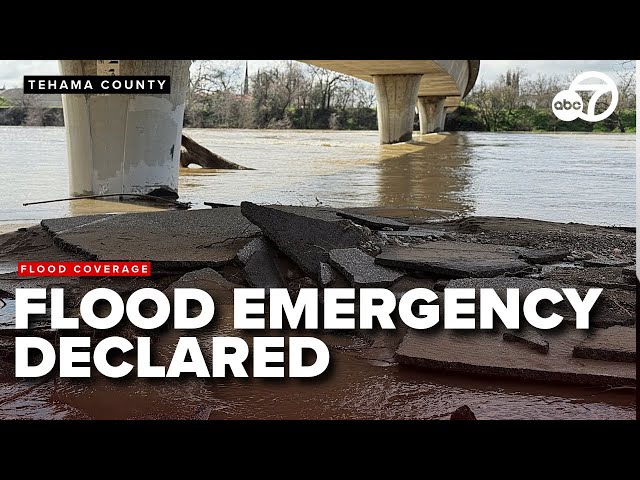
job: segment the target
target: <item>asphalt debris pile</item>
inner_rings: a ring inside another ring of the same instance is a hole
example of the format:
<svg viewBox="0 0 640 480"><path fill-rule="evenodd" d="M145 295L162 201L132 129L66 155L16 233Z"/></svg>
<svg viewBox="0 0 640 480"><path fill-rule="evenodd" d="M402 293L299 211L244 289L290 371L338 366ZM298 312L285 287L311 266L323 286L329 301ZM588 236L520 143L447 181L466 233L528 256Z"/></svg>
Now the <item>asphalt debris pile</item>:
<svg viewBox="0 0 640 480"><path fill-rule="evenodd" d="M0 293L0 341L0 366L12 361L11 337L25 332L13 330L12 291L21 286L64 287L67 310L77 316L79 299L90 289L106 285L126 297L138 288L152 286L169 292L178 285L204 289L223 305L231 306L235 287L287 288L294 297L300 288L311 287L321 290L332 287L387 287L397 295L411 288L430 288L441 296L445 288L493 288L502 296L507 288L520 288L521 298L536 288L577 288L583 295L589 287L605 288L593 311L592 330L576 330L567 310L566 325L550 331L508 331L501 329L460 333L442 330L350 333L355 346L345 342L344 331L327 342L335 351L359 355L381 368L406 364L454 372L608 386L635 384L635 240L635 230L496 217L448 217L421 209L366 208L350 209L256 204L244 201L239 207L214 204L216 208L198 210L87 216L42 220L41 225L0 236ZM152 278L45 277L35 278L16 277L16 263L25 260L84 260L151 261ZM43 322L41 333L55 337Z"/></svg>

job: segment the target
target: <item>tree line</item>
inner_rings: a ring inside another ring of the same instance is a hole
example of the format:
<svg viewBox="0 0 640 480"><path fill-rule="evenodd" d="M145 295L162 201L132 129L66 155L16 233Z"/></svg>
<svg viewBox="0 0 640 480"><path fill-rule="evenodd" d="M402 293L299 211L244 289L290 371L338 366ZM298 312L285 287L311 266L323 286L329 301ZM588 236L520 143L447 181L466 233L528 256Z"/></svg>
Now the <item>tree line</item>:
<svg viewBox="0 0 640 480"><path fill-rule="evenodd" d="M553 99L557 93L567 88L578 73L565 76L539 74L531 78L522 70L510 70L490 83L482 81L475 85L469 96L465 99L457 110L448 116L446 126L448 130L501 131L547 131L614 132L635 132L636 124L636 102L635 61L621 61L616 65L614 79L617 85L619 96L618 105L612 115L603 121L593 123L580 119L569 122L560 121L553 113L551 107ZM607 108L611 99L611 94L602 96L596 105L596 112L603 111ZM584 94L585 101L589 95Z"/></svg>
<svg viewBox="0 0 640 480"><path fill-rule="evenodd" d="M196 61L193 66L185 113L185 126L194 127L338 129L377 129L374 91L371 84L339 73L293 61L284 61L259 71L246 78L245 63L231 61Z"/></svg>

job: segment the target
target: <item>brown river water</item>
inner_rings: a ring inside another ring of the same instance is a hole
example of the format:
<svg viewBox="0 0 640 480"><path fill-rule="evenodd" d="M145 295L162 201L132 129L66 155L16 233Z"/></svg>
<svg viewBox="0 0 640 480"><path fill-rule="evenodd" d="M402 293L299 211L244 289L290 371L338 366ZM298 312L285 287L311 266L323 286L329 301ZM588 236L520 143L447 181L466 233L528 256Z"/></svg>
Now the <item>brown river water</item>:
<svg viewBox="0 0 640 480"><path fill-rule="evenodd" d="M614 225L635 225L635 135L606 135L475 133L418 137L415 144L379 147L376 132L186 130L194 139L230 160L257 170L239 172L183 171L180 180L181 200L192 201L196 208L204 208L203 201L238 204L241 200L311 205L321 202L333 206L408 206L452 210L467 214L519 216L556 221ZM345 337L328 341L347 344L353 349L331 349L331 369L318 379L259 379L107 380L99 377L88 381L49 379L0 383L0 418L163 418L260 419L445 418L460 405L469 405L479 419L636 419L635 394L629 392L446 374L376 360L357 353L360 339ZM23 207L22 202L67 197L67 174L63 128L0 127L0 164L4 179L0 197L0 232L35 223L43 218L106 211L138 210L142 208L104 202L78 201ZM157 340L157 354L168 362L176 340L175 334L168 334ZM231 315L222 312L221 327L203 335L234 334L226 326Z"/></svg>

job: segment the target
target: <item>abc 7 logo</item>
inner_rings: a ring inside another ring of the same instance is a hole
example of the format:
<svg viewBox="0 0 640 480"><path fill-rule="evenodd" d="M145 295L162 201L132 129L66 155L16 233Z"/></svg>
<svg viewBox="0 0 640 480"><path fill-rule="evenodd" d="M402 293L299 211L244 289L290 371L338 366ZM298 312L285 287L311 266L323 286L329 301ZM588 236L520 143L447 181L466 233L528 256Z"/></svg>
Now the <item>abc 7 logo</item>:
<svg viewBox="0 0 640 480"><path fill-rule="evenodd" d="M572 121L578 118L591 122L595 122L603 120L610 116L616 108L618 101L618 91L616 86L612 79L604 73L592 71L580 74L573 81L568 89L560 92L555 96L552 102L552 110L556 117L563 121ZM596 105L601 96L611 92L611 102L605 111L598 114L595 113ZM586 113L583 110L584 105L581 95L577 93L579 91L589 91L593 92L588 104ZM583 83L585 80L595 78L602 80L605 83Z"/></svg>

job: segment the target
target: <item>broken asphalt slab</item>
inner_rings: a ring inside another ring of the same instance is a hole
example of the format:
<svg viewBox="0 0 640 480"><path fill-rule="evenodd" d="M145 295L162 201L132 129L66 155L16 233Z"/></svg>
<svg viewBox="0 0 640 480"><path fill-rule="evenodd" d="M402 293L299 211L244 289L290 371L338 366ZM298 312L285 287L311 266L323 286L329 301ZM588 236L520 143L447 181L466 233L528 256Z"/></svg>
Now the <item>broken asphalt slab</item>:
<svg viewBox="0 0 640 480"><path fill-rule="evenodd" d="M318 276L320 284L325 287L330 285L336 282L341 276L339 272L329 264L322 261L319 266L319 276Z"/></svg>
<svg viewBox="0 0 640 480"><path fill-rule="evenodd" d="M448 233L438 230L412 227L408 230L404 231L385 231L383 232L386 236L391 237L400 237L423 238L431 237L434 238L442 238L451 237Z"/></svg>
<svg viewBox="0 0 640 480"><path fill-rule="evenodd" d="M605 329L596 329L582 342L578 345L574 347L573 356L578 358L620 362L630 362L635 364L636 360L636 328L621 326L613 326Z"/></svg>
<svg viewBox="0 0 640 480"><path fill-rule="evenodd" d="M88 215L47 219L41 220L41 226L51 233L55 234L99 222L112 216L108 214L100 214L96 215Z"/></svg>
<svg viewBox="0 0 640 480"><path fill-rule="evenodd" d="M590 332L573 328L560 328L544 332L550 346L548 354L542 355L535 350L523 348L519 343L503 341L502 332L484 331L475 331L465 332L442 329L431 329L423 331L409 330L396 352L396 359L402 364L419 366L440 371L444 371L509 378L599 386L613 386L636 385L636 363L625 363L577 358L573 357L573 349L585 339Z"/></svg>
<svg viewBox="0 0 640 480"><path fill-rule="evenodd" d="M586 267L624 267L629 266L634 264L636 262L634 260L624 259L611 259L604 257L596 257L596 258L584 260L582 264Z"/></svg>
<svg viewBox="0 0 640 480"><path fill-rule="evenodd" d="M410 247L387 246L375 260L376 264L392 267L402 268L437 275L461 278L472 277L492 277L504 274L522 271L531 267L526 262L517 258L518 254L514 248L490 244L483 244L449 241L440 241L423 245Z"/></svg>
<svg viewBox="0 0 640 480"><path fill-rule="evenodd" d="M551 249L544 249L540 250L536 249L522 249L520 252L520 256L531 263L536 264L543 264L561 261L570 254L570 250L566 248L555 248Z"/></svg>
<svg viewBox="0 0 640 480"><path fill-rule="evenodd" d="M151 261L153 268L176 269L223 266L233 260L237 251L259 232L258 228L244 218L238 207L181 211L171 211L109 215L104 218L91 220L87 218L61 219L43 220L42 225L52 233L57 244L63 248L80 254L92 260L105 261Z"/></svg>
<svg viewBox="0 0 640 480"><path fill-rule="evenodd" d="M373 230L381 230L384 228L390 228L391 230L398 231L408 230L410 226L408 224L394 220L376 216L358 214L340 211L337 211L336 214L341 217L349 219L356 223L367 227Z"/></svg>
<svg viewBox="0 0 640 480"><path fill-rule="evenodd" d="M634 279L638 277L637 276L636 265L631 265L622 268L622 273L623 277Z"/></svg>
<svg viewBox="0 0 640 480"><path fill-rule="evenodd" d="M357 288L372 287L385 287L389 286L402 277L404 273L382 266L375 264L373 257L356 248L348 248L346 249L334 249L329 252L329 262L341 273L347 278L352 285Z"/></svg>
<svg viewBox="0 0 640 480"><path fill-rule="evenodd" d="M399 206L377 206L373 207L352 207L342 208L341 211L353 214L375 216L394 219L412 225L418 225L434 221L451 220L458 217L457 213L451 210L435 209L429 209L417 207Z"/></svg>
<svg viewBox="0 0 640 480"><path fill-rule="evenodd" d="M40 225L36 225L31 227L0 235L0 273L9 273L16 272L18 263L26 260L50 262L57 261L61 262L72 261L81 261L85 258L65 250L56 245L54 238L47 230Z"/></svg>
<svg viewBox="0 0 640 480"><path fill-rule="evenodd" d="M532 349L541 353L548 353L549 349L549 343L544 339L540 333L535 330L528 329L524 329L519 331L512 330L503 332L503 340L510 342L518 342Z"/></svg>
<svg viewBox="0 0 640 480"><path fill-rule="evenodd" d="M273 244L267 239L261 238L259 243L252 243L253 247L250 252L243 252L239 257L247 258L243 268L244 278L251 287L268 289L273 288L283 288L285 284L276 263L276 259L279 253Z"/></svg>
<svg viewBox="0 0 640 480"><path fill-rule="evenodd" d="M552 269L542 273L541 278L546 281L552 280L567 284L573 284L604 288L606 292L613 289L623 289L631 292L635 292L635 288L633 277L624 276L624 268L618 267L600 267L578 268L573 267Z"/></svg>
<svg viewBox="0 0 640 480"><path fill-rule="evenodd" d="M164 290L165 295L171 300L173 299L173 291L177 288L197 288L206 291L214 300L215 304L225 304L232 305L234 298L234 289L243 287L228 280L216 271L210 268L205 268L187 273L171 284Z"/></svg>
<svg viewBox="0 0 640 480"><path fill-rule="evenodd" d="M280 250L292 260L308 275L318 278L321 261L327 263L330 250L342 248L357 247L367 240L367 235L350 220L339 217L333 210L316 207L302 207L273 205L263 206L248 202L242 202L241 207L242 214L250 221L261 229L264 235L276 244Z"/></svg>
<svg viewBox="0 0 640 480"><path fill-rule="evenodd" d="M269 240L261 236L252 240L243 247L237 252L236 258L242 265L246 265L247 263L254 254L260 250L263 249L269 248Z"/></svg>

